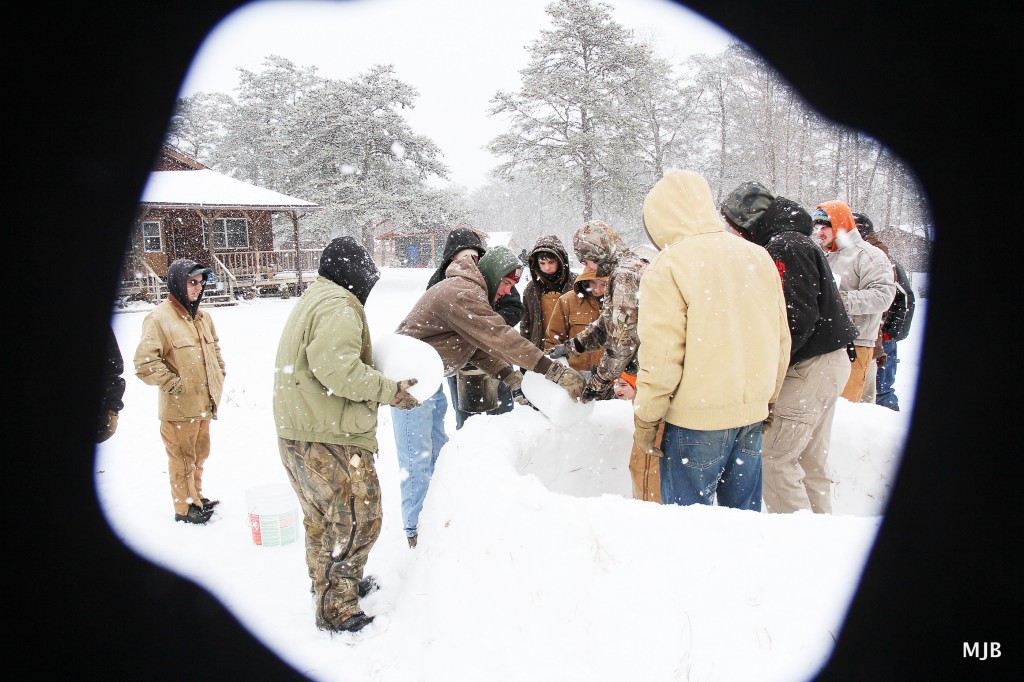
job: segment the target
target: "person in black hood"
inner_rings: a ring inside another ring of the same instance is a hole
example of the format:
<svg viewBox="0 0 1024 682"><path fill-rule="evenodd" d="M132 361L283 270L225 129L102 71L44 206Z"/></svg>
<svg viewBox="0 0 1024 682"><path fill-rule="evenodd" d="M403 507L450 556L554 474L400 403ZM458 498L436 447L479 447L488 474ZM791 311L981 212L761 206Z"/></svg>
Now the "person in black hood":
<svg viewBox="0 0 1024 682"><path fill-rule="evenodd" d="M377 580L364 574L368 556L381 532L383 511L376 467L378 407L382 404L409 411L421 403L406 390L417 383L415 378L393 381L375 368L370 333L363 305L379 275L370 255L350 236L334 239L321 255L319 274L292 310L282 330L275 361L273 411L279 453L290 484L302 510L306 544L306 565L315 602L315 625L328 632L358 632L375 618L363 612L359 599L372 590Z"/></svg>
<svg viewBox="0 0 1024 682"><path fill-rule="evenodd" d="M778 513L809 509L816 513L831 513L831 482L827 458L836 402L850 375L850 359L846 348L857 336L857 329L846 312L829 265L821 248L811 239L812 221L810 214L797 203L775 194L761 183L752 181L739 184L720 207L722 215L732 229L748 240L765 248L776 264L782 280L791 338L790 363L777 401L771 408L762 442L762 492L767 511Z"/></svg>
<svg viewBox="0 0 1024 682"><path fill-rule="evenodd" d="M372 289L380 277L379 270L366 250L352 237L347 235L333 239L322 252L318 270L318 274L351 291L364 307Z"/></svg>
<svg viewBox="0 0 1024 682"><path fill-rule="evenodd" d="M212 316L199 308L210 269L189 259L177 259L168 268L168 297L143 319L141 338L134 354L135 375L145 383L159 388L158 416L161 424L160 431L168 458L168 472L176 521L197 524L207 523L219 501L204 496L202 481L204 467L211 450L210 423L217 418L217 410L222 397L225 374L225 366Z"/></svg>
<svg viewBox="0 0 1024 682"><path fill-rule="evenodd" d="M190 259L178 259L171 263L168 269L167 278L168 293L187 310L190 316L194 319L202 301L208 276L211 270ZM202 278L202 286L198 288L198 293L190 296L186 280L193 276Z"/></svg>
<svg viewBox="0 0 1024 682"><path fill-rule="evenodd" d="M487 252L476 232L468 227L460 226L451 230L446 239L442 254L442 261L426 284L428 289L445 279L447 269L455 258L465 256L472 257L475 263ZM510 293L499 298L494 305L495 310L502 316L508 326L515 327L523 317L524 307L518 290L513 288ZM461 428L467 418L473 414L460 409L458 405L458 376L452 376L447 379L457 430ZM498 382L498 406L485 414L498 415L513 410L514 401L511 391L506 384ZM470 365L468 369L475 369Z"/></svg>

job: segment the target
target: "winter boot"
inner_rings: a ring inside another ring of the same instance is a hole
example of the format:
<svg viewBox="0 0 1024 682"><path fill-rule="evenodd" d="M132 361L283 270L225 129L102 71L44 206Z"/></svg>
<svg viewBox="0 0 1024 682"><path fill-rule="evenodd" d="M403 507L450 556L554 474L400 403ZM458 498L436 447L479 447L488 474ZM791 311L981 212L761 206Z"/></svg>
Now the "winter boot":
<svg viewBox="0 0 1024 682"><path fill-rule="evenodd" d="M407 536L407 540L409 548L415 548L417 545L417 535L413 535L411 536Z"/></svg>
<svg viewBox="0 0 1024 682"><path fill-rule="evenodd" d="M219 500L213 500L204 497L199 499L201 500L203 506L203 510L207 511L211 511L219 504Z"/></svg>
<svg viewBox="0 0 1024 682"><path fill-rule="evenodd" d="M363 628L374 620L374 616L369 616L361 612L348 618L338 625L332 626L329 629L334 632L357 632Z"/></svg>
<svg viewBox="0 0 1024 682"><path fill-rule="evenodd" d="M197 505L190 504L186 514L179 514L175 513L175 522L179 521L196 524L203 524L209 521L213 511L205 511Z"/></svg>

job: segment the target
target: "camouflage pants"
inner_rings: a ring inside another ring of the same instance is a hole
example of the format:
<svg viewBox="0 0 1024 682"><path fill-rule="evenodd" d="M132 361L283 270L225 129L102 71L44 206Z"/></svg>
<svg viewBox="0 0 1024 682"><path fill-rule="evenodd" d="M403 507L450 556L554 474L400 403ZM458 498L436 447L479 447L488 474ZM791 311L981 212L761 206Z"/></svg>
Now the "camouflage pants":
<svg viewBox="0 0 1024 682"><path fill-rule="evenodd" d="M297 495L303 512L306 541L306 560L316 602L316 626L322 629L331 629L361 611L357 597L357 585L362 576L369 552L380 534L382 519L380 488L372 453L357 446L298 441L278 438L279 451L290 482Z"/></svg>

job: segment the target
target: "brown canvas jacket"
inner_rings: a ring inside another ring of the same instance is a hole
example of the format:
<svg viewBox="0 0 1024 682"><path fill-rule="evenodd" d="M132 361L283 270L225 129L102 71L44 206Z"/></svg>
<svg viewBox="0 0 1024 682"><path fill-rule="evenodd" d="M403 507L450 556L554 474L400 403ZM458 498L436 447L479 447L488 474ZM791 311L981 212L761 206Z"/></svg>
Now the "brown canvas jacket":
<svg viewBox="0 0 1024 682"><path fill-rule="evenodd" d="M587 291L589 281L595 279L595 273L584 272L577 277L572 290L561 295L557 302L547 325L545 351L549 350L555 345L564 343L581 332L592 322L598 319L601 313L601 304L595 296ZM598 364L604 353L604 346L569 359L569 366L578 371L589 371Z"/></svg>
<svg viewBox="0 0 1024 682"><path fill-rule="evenodd" d="M159 420L184 421L194 419L216 419L224 385L225 367L212 318L200 308L193 320L182 305L172 296L168 296L143 320L142 335L134 356L135 375L145 383L160 388L158 411ZM184 387L179 396L172 396L169 391L179 383Z"/></svg>
<svg viewBox="0 0 1024 682"><path fill-rule="evenodd" d="M446 271L446 278L427 290L396 329L396 333L407 335L428 342L439 354L444 364L444 376L452 376L467 364L471 364L494 376L502 378L512 371L512 365L543 372L549 367L551 362L542 351L523 337L498 314L487 300L487 287L483 276L473 261L455 260Z"/></svg>

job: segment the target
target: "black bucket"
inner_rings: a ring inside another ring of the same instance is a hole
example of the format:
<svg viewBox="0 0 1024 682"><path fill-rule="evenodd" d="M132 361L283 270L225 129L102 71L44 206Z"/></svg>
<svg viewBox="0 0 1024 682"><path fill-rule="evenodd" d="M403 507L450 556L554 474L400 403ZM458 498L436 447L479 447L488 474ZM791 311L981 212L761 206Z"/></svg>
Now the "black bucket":
<svg viewBox="0 0 1024 682"><path fill-rule="evenodd" d="M473 366L466 366L458 372L457 378L458 396L458 407L461 411L471 413L482 413L498 408L498 379Z"/></svg>

